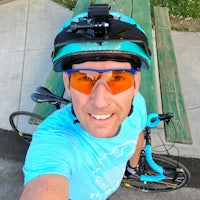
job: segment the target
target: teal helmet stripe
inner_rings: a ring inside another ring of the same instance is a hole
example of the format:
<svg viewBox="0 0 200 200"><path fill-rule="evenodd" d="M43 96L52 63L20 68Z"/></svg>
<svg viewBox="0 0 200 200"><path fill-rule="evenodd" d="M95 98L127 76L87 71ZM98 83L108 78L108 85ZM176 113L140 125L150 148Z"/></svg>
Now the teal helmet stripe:
<svg viewBox="0 0 200 200"><path fill-rule="evenodd" d="M136 44L128 41L117 42L115 41L108 41L110 42L105 41L100 45L97 43L88 43L90 42L82 43L73 43L63 47L58 50L56 55L53 59L53 62L55 62L60 58L61 58L66 55L69 56L72 54L79 53L79 52L83 53L85 52L90 53L92 54L95 50L95 53L98 52L104 51L109 52L109 51L113 53L113 54L119 52L129 53L133 53L138 56L144 58L145 61L149 64L150 64L150 60L148 56L146 54L143 48L142 48ZM129 49L129 51L126 50Z"/></svg>
<svg viewBox="0 0 200 200"><path fill-rule="evenodd" d="M88 42L84 43L73 43L63 47L58 50L55 57L53 59L53 63L58 63L64 59L67 61L68 59L70 62L71 58L75 55L78 56L78 54L82 55L79 57L83 57L85 53L86 54L90 54L92 58L93 54L97 55L101 53L112 54L112 56L119 54L119 53L123 55L127 54L127 55L131 54L136 56L140 58L141 60L141 68L144 69L148 68L148 65L150 65L150 59L146 54L143 48L136 44L128 41L123 41L119 42L115 41L108 41L110 42L105 41L100 45L97 43L92 43Z"/></svg>

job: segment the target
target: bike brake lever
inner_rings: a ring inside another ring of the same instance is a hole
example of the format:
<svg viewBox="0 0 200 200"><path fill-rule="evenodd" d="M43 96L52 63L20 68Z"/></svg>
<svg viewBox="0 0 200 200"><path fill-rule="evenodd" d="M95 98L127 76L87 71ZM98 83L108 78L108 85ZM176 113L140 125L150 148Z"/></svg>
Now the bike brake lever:
<svg viewBox="0 0 200 200"><path fill-rule="evenodd" d="M170 112L169 112L165 114L160 114L158 115L159 119L164 121L168 124L170 121L174 116L174 114Z"/></svg>

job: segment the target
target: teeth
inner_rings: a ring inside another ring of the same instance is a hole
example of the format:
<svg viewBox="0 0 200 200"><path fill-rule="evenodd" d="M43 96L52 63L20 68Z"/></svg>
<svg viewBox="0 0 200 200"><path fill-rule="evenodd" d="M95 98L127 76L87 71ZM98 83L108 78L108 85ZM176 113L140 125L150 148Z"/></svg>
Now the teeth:
<svg viewBox="0 0 200 200"><path fill-rule="evenodd" d="M101 120L107 119L111 117L111 114L103 115L95 115L91 114L92 117L96 119Z"/></svg>

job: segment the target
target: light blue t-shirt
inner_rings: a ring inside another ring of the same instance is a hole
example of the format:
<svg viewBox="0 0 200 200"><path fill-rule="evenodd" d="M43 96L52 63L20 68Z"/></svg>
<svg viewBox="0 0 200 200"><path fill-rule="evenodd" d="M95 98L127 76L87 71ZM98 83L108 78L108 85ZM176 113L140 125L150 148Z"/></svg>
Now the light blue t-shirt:
<svg viewBox="0 0 200 200"><path fill-rule="evenodd" d="M134 109L132 114L126 118L122 124L119 132L115 137L109 138L97 138L91 135L82 129L79 123L73 123L76 119L71 110L72 105L70 104L55 112L42 123L39 125L38 129L34 134L32 142L28 151L23 170L25 175L25 184L29 181L40 175L51 174L56 174L61 175L67 178L69 182L69 199L74 200L91 200L106 200L111 194L117 190L123 177L127 161L131 158L135 151L139 133L144 129L146 122L146 107L144 99L140 93L138 93L134 100Z"/></svg>

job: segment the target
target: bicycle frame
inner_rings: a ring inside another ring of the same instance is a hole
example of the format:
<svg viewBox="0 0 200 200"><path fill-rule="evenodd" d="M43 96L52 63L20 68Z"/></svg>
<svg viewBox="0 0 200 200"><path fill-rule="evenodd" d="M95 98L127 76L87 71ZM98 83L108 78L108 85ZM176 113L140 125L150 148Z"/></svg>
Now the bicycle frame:
<svg viewBox="0 0 200 200"><path fill-rule="evenodd" d="M145 150L145 154L146 160L149 165L157 174L157 175L150 176L148 175L141 175L140 177L140 181L147 182L158 182L166 178L165 174L174 174L174 175L178 172L175 170L169 169L165 169L161 166L154 162L152 155L151 138L150 133L150 129L160 124L161 120L163 120L169 122L173 115L172 113L162 114L152 113L147 115L147 121L145 131L145 137L146 141Z"/></svg>

